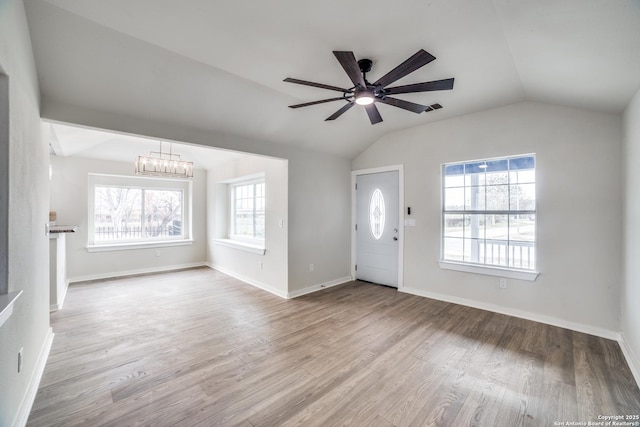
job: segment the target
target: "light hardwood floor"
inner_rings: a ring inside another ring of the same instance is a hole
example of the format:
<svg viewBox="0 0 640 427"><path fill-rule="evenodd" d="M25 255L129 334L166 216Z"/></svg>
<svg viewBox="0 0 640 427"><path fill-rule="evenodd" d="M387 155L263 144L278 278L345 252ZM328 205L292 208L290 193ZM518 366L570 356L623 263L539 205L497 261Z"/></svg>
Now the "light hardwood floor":
<svg viewBox="0 0 640 427"><path fill-rule="evenodd" d="M390 288L354 282L291 300L284 300L206 267L169 273L71 285L63 310L52 314L54 343L29 420L28 426L126 426L130 425L181 426L239 425L244 426L398 426L421 425L464 426L553 426L555 422L598 421L598 415L640 415L640 392L616 342L543 324L397 292Z"/></svg>

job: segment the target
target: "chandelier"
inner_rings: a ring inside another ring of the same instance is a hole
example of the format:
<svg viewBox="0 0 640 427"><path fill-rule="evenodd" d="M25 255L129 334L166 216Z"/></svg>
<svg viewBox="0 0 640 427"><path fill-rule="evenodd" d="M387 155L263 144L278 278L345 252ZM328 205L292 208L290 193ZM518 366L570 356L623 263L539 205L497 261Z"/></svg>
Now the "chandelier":
<svg viewBox="0 0 640 427"><path fill-rule="evenodd" d="M149 156L138 156L135 162L135 175L158 176L176 178L193 178L193 162L182 160L180 155L172 153L172 146L170 142L170 148L168 153L162 151L162 142L160 142L160 151L150 151Z"/></svg>

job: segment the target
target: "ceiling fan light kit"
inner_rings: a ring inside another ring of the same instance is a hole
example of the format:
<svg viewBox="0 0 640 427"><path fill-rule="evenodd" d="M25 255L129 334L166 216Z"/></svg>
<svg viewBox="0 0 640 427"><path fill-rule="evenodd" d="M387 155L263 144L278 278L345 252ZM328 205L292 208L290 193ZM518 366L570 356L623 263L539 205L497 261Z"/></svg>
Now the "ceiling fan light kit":
<svg viewBox="0 0 640 427"><path fill-rule="evenodd" d="M333 51L334 55L345 71L354 85L350 88L344 88L292 78L285 78L286 82L342 92L342 96L288 106L294 109L329 102L342 100L348 102L324 121L330 121L336 119L356 104L364 106L372 125L383 121L375 104L379 102L419 114L426 111L431 111L443 108L440 104L423 105L388 96L390 95L432 91L449 90L453 88L454 78L393 87L386 87L434 60L434 56L422 49L415 54L373 83L368 82L365 75L371 70L373 62L369 59L356 60L352 51Z"/></svg>
<svg viewBox="0 0 640 427"><path fill-rule="evenodd" d="M368 105L373 103L375 99L375 95L373 91L374 90L365 89L361 89L363 90L356 90L355 95L355 102L360 105Z"/></svg>

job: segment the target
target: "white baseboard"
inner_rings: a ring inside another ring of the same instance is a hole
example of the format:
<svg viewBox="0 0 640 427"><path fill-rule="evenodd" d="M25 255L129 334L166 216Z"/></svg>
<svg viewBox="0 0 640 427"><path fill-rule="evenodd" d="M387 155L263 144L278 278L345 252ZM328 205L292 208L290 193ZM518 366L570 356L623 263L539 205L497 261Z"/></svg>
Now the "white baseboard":
<svg viewBox="0 0 640 427"><path fill-rule="evenodd" d="M256 287L271 293L282 298L287 298L287 293L270 285L261 282L221 266L213 264L205 264L210 267L234 278Z"/></svg>
<svg viewBox="0 0 640 427"><path fill-rule="evenodd" d="M112 272L81 276L72 277L68 279L69 283L116 278L120 277L144 274L166 272L183 269L207 266L207 262L197 262L195 263L190 263L166 266L161 266L142 269Z"/></svg>
<svg viewBox="0 0 640 427"><path fill-rule="evenodd" d="M57 304L50 305L50 312L53 312L62 309L66 296L68 289L69 284L69 280L68 279L65 283L62 294L60 300Z"/></svg>
<svg viewBox="0 0 640 427"><path fill-rule="evenodd" d="M307 294L315 292L331 287L335 286L352 281L354 279L350 276L346 276L341 278L319 284L306 287L302 289L287 293L287 299L295 298Z"/></svg>
<svg viewBox="0 0 640 427"><path fill-rule="evenodd" d="M290 299L314 292L354 280L349 276L348 276L319 284L307 287L303 289L290 292L285 292L270 285L261 282L221 266L213 264L207 264L209 267L219 271L241 281L271 293L282 298Z"/></svg>
<svg viewBox="0 0 640 427"><path fill-rule="evenodd" d="M636 355L630 346L629 346L624 334L625 333L621 333L620 341L618 341L626 360L638 386L640 387L640 359L637 354Z"/></svg>
<svg viewBox="0 0 640 427"><path fill-rule="evenodd" d="M34 371L29 381L26 393L24 396L17 413L12 424L13 427L24 427L27 423L39 386L46 364L50 351L54 336L51 328L49 328L46 336L40 350Z"/></svg>
<svg viewBox="0 0 640 427"><path fill-rule="evenodd" d="M620 341L620 333L610 330L582 324L561 319L529 312L476 301L464 298L435 293L414 288L402 287L398 291L420 296L457 304L489 311L525 319L551 325L616 341Z"/></svg>

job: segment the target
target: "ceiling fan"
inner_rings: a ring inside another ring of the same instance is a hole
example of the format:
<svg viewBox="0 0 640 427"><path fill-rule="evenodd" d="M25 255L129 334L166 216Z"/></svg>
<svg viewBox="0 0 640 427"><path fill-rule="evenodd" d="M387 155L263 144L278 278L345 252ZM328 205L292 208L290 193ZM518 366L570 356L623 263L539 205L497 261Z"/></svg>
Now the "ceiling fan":
<svg viewBox="0 0 640 427"><path fill-rule="evenodd" d="M372 125L383 121L375 103L379 102L419 114L425 111L432 111L443 107L438 103L427 106L403 100L389 96L399 94L431 91L448 90L453 88L454 78L392 87L387 86L434 60L434 56L422 49L373 83L368 82L365 75L372 69L372 61L368 59L362 59L357 62L352 51L333 51L333 53L355 86L347 89L329 85L291 78L283 79L287 82L342 92L342 96L288 106L292 108L299 108L334 101L343 100L348 103L331 115L325 121L336 119L356 104L364 106Z"/></svg>

